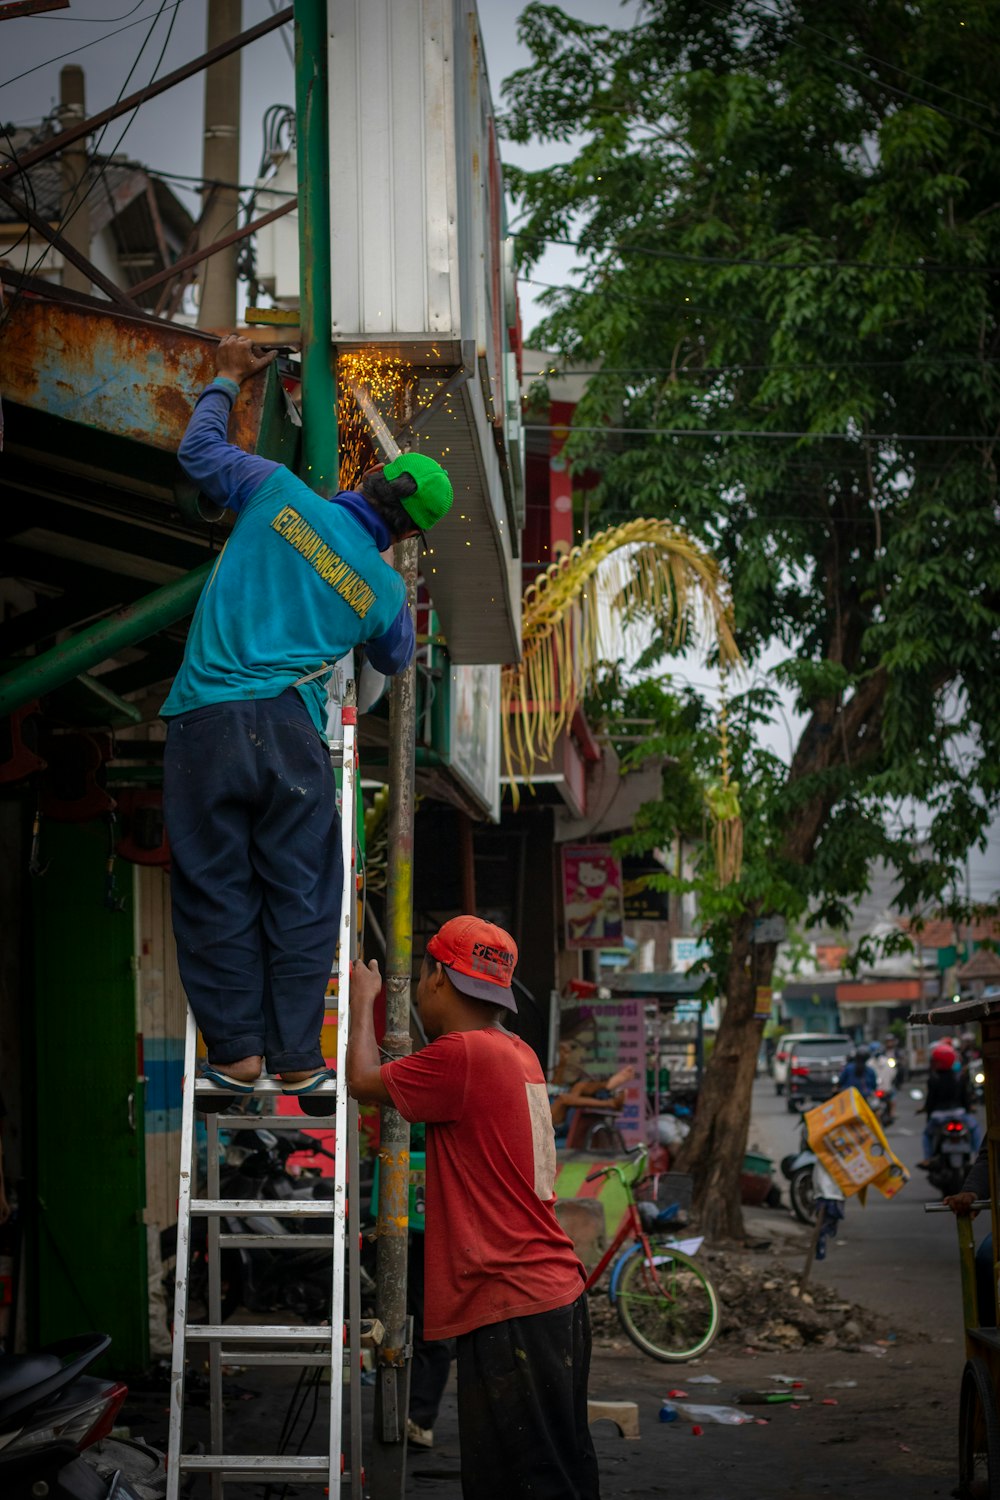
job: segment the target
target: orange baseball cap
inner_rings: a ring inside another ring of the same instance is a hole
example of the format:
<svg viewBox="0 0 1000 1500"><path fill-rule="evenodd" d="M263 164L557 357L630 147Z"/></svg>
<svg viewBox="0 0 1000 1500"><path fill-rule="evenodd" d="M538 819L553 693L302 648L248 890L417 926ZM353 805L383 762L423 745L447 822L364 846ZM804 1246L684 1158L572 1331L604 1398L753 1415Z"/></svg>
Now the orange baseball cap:
<svg viewBox="0 0 1000 1500"><path fill-rule="evenodd" d="M514 940L504 929L472 915L461 915L446 922L427 944L427 953L444 966L450 980L458 991L473 998L500 1005L516 1013L518 1008L510 985L519 953Z"/></svg>

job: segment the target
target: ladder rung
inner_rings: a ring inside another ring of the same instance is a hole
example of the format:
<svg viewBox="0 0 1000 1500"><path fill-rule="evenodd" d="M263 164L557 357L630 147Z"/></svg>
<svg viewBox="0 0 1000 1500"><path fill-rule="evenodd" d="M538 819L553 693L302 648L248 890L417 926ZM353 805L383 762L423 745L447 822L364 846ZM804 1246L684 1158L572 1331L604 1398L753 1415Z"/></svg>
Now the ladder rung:
<svg viewBox="0 0 1000 1500"><path fill-rule="evenodd" d="M248 1115L242 1114L232 1115L220 1113L216 1117L220 1123L220 1127L227 1132L262 1129L303 1131L323 1130L330 1136L334 1131L334 1116L307 1117L300 1114L290 1115ZM308 1147L301 1147L302 1152L308 1155Z"/></svg>
<svg viewBox="0 0 1000 1500"><path fill-rule="evenodd" d="M331 1343L331 1329L329 1325L310 1326L296 1325L189 1325L186 1332L187 1339L202 1342L216 1341L225 1344L229 1342L266 1344L292 1342ZM361 1348L375 1348L384 1340L384 1327L379 1318L361 1318L359 1326L359 1343ZM241 1362L242 1354L229 1349L223 1357L235 1363ZM286 1351L289 1361L301 1351Z"/></svg>
<svg viewBox="0 0 1000 1500"><path fill-rule="evenodd" d="M262 1248L285 1249L333 1249L335 1236L316 1233L304 1234L250 1234L220 1233L219 1242L221 1248L240 1248L255 1249Z"/></svg>
<svg viewBox="0 0 1000 1500"><path fill-rule="evenodd" d="M191 1201L191 1215L246 1217L250 1215L280 1218L288 1216L300 1217L335 1217L334 1201L329 1199L319 1200L309 1199L297 1200L275 1199L258 1200L249 1199L200 1199Z"/></svg>
<svg viewBox="0 0 1000 1500"><path fill-rule="evenodd" d="M332 1329L330 1325L225 1325L200 1324L188 1326L185 1337L188 1342L210 1342L266 1345L274 1343L322 1343L329 1347L332 1343Z"/></svg>
<svg viewBox="0 0 1000 1500"><path fill-rule="evenodd" d="M252 1476L253 1480L268 1481L290 1478L324 1480L329 1476L329 1458L298 1455L221 1455L181 1455L179 1460L181 1471L195 1473L220 1473L224 1479L237 1479Z"/></svg>
<svg viewBox="0 0 1000 1500"><path fill-rule="evenodd" d="M222 1348L219 1356L223 1365L239 1367L280 1367L287 1368L314 1367L318 1364L328 1365L330 1361L330 1350L322 1351L269 1350L258 1351L226 1349ZM346 1364L349 1356L345 1345L344 1359Z"/></svg>

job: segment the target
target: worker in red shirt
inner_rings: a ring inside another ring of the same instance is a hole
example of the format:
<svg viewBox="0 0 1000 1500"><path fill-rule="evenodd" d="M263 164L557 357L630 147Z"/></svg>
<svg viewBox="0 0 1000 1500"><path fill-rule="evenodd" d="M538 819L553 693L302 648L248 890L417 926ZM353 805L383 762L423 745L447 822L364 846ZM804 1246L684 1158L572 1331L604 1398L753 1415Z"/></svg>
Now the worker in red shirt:
<svg viewBox="0 0 1000 1500"><path fill-rule="evenodd" d="M383 983L376 963L355 963L352 971L347 1065L348 1089L360 1102L392 1103L407 1121L427 1123L425 1287L425 1338L456 1338L462 1484L464 1500L599 1500L598 1467L586 1416L591 1340L583 1267L554 1214L555 1147L545 1080L535 1053L501 1024L517 1008L511 985L518 950L508 932L467 914L448 921L429 941L417 985L417 1009L430 1044L415 1054L381 1065L373 1021L373 1002Z"/></svg>

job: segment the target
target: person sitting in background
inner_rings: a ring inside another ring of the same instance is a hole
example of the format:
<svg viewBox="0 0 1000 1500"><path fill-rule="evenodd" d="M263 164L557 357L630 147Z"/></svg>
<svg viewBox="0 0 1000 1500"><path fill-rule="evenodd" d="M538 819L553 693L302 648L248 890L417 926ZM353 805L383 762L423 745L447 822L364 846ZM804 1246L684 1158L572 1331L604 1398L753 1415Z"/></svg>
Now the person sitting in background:
<svg viewBox="0 0 1000 1500"><path fill-rule="evenodd" d="M602 1112L613 1113L620 1111L624 1104L625 1094L618 1091L636 1076L634 1068L627 1065L605 1080L594 1078L584 1066L584 1060L596 1045L597 1035L596 1023L590 1015L579 1011L565 1015L561 1021L557 1061L549 1077L547 1088L553 1125L557 1142L564 1140L568 1132L568 1119L570 1110L596 1108Z"/></svg>

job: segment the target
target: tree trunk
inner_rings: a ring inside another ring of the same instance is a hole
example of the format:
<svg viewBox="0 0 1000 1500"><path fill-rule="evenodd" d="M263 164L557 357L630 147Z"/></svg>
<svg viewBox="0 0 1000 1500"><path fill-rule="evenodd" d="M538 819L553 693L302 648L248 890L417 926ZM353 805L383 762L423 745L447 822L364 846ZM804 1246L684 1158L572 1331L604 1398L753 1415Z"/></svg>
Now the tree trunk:
<svg viewBox="0 0 1000 1500"><path fill-rule="evenodd" d="M729 958L725 979L725 1008L714 1049L703 1079L694 1124L678 1158L678 1168L691 1172L694 1179L694 1203L701 1227L709 1238L743 1238L739 1177L750 1123L753 1084L761 1030L755 1015L756 988L770 984L778 945L752 945L753 908L732 919ZM800 739L789 772L789 784L811 777L821 790L798 806L782 841L781 856L788 863L804 867L811 861L835 795L823 778L833 765L848 763L854 767L879 753L885 705L885 670L880 668L862 683L845 705L826 699L817 706Z"/></svg>
<svg viewBox="0 0 1000 1500"><path fill-rule="evenodd" d="M741 1208L740 1177L750 1121L752 1091L761 1029L755 1014L756 985L770 983L776 949L774 943L751 949L752 916L747 913L736 920L726 980L726 1003L711 1059L705 1070L694 1123L677 1161L678 1169L691 1171L694 1178L694 1205L701 1229L709 1239L742 1238L744 1233Z"/></svg>

